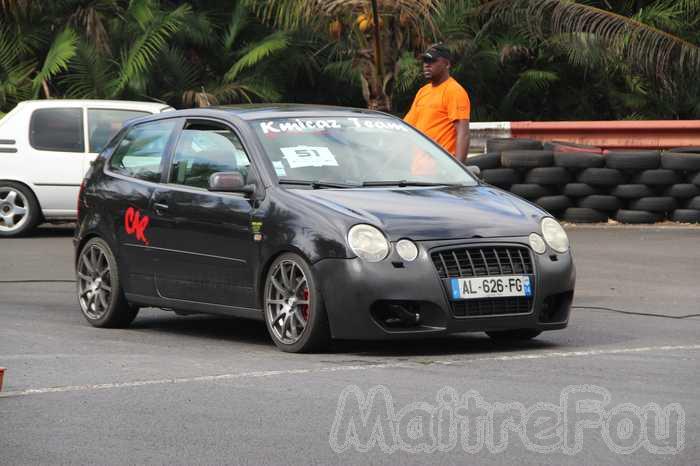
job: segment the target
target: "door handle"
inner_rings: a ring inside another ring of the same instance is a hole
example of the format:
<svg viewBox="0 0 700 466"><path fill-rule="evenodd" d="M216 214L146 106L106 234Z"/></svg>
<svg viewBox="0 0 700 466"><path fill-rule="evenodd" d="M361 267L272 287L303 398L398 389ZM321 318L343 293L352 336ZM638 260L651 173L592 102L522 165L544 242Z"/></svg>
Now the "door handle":
<svg viewBox="0 0 700 466"><path fill-rule="evenodd" d="M154 206L154 211L155 209L156 213L160 213L162 211L167 211L169 208L168 204L160 203L157 202L153 204Z"/></svg>

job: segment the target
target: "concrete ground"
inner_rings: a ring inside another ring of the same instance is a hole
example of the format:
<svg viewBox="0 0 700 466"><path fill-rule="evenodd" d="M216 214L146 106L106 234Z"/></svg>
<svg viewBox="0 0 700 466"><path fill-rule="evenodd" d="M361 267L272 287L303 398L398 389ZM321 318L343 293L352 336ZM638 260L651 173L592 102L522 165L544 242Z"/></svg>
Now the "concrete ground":
<svg viewBox="0 0 700 466"><path fill-rule="evenodd" d="M292 355L279 352L270 341L263 323L206 316L181 317L153 309L143 310L130 330L92 329L79 313L74 292L70 228L42 228L35 238L0 240L3 261L0 267L0 366L7 368L0 398L0 464L72 463L265 464L456 464L700 464L700 371L700 229L687 227L568 227L578 272L575 307L568 329L544 334L532 342L506 346L495 344L483 334L466 334L440 340L384 343L338 342L330 354ZM486 429L483 446L474 432L459 424L450 442L449 429L436 430L440 443L434 444L425 412L440 405L449 389L482 401L465 411L470 420L492 408L494 426L509 426L497 403L521 403L508 405L512 410L564 406L554 437L532 441L548 424L531 418L506 438ZM634 408L643 414L656 404L663 408L670 404L669 438L633 444L643 429L652 438L654 417L648 415L645 428L619 413ZM586 427L579 421L597 419L591 414L578 414L569 402L575 389L580 400L599 400L610 394L606 412L619 408L602 426ZM363 425L356 394L368 395L375 386L375 404L366 407L384 435L371 445L373 421ZM436 447L429 452L409 451L422 442ZM394 437L387 419L400 417L403 412ZM676 454L659 454L652 445L678 450ZM578 444L574 435L577 425L583 433ZM470 441L462 445L459 433Z"/></svg>

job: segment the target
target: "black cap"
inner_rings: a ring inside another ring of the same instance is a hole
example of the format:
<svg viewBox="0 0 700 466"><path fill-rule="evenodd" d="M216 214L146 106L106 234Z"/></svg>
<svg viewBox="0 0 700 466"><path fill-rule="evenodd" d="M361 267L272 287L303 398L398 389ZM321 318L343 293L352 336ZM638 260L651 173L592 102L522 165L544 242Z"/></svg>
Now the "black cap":
<svg viewBox="0 0 700 466"><path fill-rule="evenodd" d="M430 46L421 56L424 61L434 61L440 57L444 58L450 61L452 60L450 51L443 43L438 43Z"/></svg>

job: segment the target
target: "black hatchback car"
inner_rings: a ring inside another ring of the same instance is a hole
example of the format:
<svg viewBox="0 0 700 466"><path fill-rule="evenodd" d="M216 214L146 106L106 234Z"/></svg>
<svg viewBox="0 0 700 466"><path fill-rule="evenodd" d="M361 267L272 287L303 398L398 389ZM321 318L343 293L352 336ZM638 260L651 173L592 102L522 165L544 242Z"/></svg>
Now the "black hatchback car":
<svg viewBox="0 0 700 466"><path fill-rule="evenodd" d="M79 219L75 237L78 300L85 318L96 327L129 326L141 307L157 307L182 313L211 313L264 320L275 344L284 351L298 352L323 349L331 339L383 339L435 336L458 332L484 331L494 338L524 339L567 326L574 289L575 272L567 236L561 226L543 210L509 193L483 183L428 138L396 118L379 112L333 107L289 105L227 107L177 111L131 121L107 146L86 175L79 199Z"/></svg>

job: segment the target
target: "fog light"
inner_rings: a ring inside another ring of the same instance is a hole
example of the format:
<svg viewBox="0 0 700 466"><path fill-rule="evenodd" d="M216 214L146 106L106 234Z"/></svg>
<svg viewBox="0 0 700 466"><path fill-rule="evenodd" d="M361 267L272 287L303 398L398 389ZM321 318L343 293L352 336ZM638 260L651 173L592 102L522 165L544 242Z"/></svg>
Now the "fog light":
<svg viewBox="0 0 700 466"><path fill-rule="evenodd" d="M396 245L396 249L399 255L403 260L408 261L412 261L416 259L418 254L418 249L416 245L411 241L407 239L403 239L398 241Z"/></svg>
<svg viewBox="0 0 700 466"><path fill-rule="evenodd" d="M535 233L529 234L529 242L531 247L535 252L539 254L543 254L546 249L546 245L544 239L539 235Z"/></svg>

